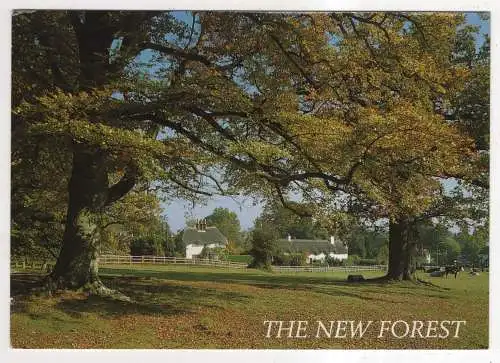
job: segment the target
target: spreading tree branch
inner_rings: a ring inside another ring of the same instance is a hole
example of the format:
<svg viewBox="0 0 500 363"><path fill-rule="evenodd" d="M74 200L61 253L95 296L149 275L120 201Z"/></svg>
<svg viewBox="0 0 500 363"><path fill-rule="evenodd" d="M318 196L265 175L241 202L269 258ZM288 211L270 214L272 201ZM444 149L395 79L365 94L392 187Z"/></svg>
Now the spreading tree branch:
<svg viewBox="0 0 500 363"><path fill-rule="evenodd" d="M125 173L119 182L108 188L107 198L106 203L106 206L118 200L127 194L135 185L137 181L138 177L138 170L137 166L131 163L126 169Z"/></svg>

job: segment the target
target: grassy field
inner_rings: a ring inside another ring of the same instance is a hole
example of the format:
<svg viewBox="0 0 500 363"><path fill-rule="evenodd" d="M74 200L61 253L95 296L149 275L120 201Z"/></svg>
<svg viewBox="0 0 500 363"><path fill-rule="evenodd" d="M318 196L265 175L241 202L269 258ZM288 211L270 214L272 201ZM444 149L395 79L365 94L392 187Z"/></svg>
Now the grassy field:
<svg viewBox="0 0 500 363"><path fill-rule="evenodd" d="M51 297L27 295L22 292L39 279L40 275L13 273L11 277L11 288L14 299L11 308L11 345L16 348L325 348L357 349L374 348L417 348L424 349L447 348L488 348L488 273L472 277L464 273L456 279L431 278L435 286L417 285L406 283L381 284L369 283L345 284L346 273L269 273L252 270L235 270L199 267L145 265L141 266L111 266L100 269L106 285L124 292L135 301L128 303L87 296L83 293L65 292ZM389 334L381 338L377 338L378 330L369 330L363 338L298 338L266 338L265 320L306 320L312 324L319 320L326 324L333 320L377 321L384 320L467 320L458 338L410 338L396 339ZM377 273L365 273L365 276L377 276Z"/></svg>

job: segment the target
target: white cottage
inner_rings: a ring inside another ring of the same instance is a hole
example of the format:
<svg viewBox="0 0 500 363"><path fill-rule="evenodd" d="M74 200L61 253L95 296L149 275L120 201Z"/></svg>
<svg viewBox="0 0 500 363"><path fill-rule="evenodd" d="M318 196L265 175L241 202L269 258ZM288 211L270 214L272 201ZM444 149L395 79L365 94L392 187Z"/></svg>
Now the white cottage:
<svg viewBox="0 0 500 363"><path fill-rule="evenodd" d="M228 241L226 237L215 226L209 227L204 219L203 221L198 221L194 227L188 227L184 229L182 238L185 246L186 246L186 258L191 259L201 253L204 247L212 249L215 248L223 248L227 245Z"/></svg>
<svg viewBox="0 0 500 363"><path fill-rule="evenodd" d="M281 239L277 241L277 245L278 249L285 253L307 253L308 263L312 263L314 261L324 261L327 255L338 260L346 260L348 257L348 248L346 244L332 236L331 236L329 240L298 239L294 239L289 235L287 239Z"/></svg>

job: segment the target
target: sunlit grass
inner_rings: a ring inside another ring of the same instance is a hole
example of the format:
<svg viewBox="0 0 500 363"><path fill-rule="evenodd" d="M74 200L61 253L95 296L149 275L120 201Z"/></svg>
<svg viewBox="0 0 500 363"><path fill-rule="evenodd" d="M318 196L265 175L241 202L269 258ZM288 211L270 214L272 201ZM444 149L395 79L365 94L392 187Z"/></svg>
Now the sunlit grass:
<svg viewBox="0 0 500 363"><path fill-rule="evenodd" d="M123 292L134 299L132 304L85 296L81 293L67 292L53 297L16 295L16 289L23 286L18 275L13 275L13 293L15 297L11 315L11 340L14 347L41 348L290 348L486 348L488 344L488 273L472 277L463 273L457 278L430 278L425 274L420 275L437 286L416 285L408 283L376 284L372 283L346 284L347 273L271 273L260 271L188 266L135 265L131 266L109 266L100 270L107 285ZM306 320L311 322L337 320L467 320L459 338L439 339L378 339L374 333L359 339L308 339L266 338L264 320ZM366 277L381 276L379 272L363 273Z"/></svg>

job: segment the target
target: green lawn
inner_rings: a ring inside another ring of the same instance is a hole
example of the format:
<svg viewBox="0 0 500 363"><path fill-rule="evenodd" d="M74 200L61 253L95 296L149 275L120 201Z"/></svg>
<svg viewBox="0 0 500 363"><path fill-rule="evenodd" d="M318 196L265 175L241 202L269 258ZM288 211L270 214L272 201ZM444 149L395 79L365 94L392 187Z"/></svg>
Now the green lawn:
<svg viewBox="0 0 500 363"><path fill-rule="evenodd" d="M488 348L488 273L472 277L462 272L458 279L427 278L437 287L404 283L382 284L369 283L347 284L343 273L269 273L252 270L237 270L201 267L144 265L140 266L109 266L100 270L107 285L123 292L133 299L133 303L119 302L96 297L87 297L83 293L67 292L51 297L23 295L26 287L36 283L40 275L12 273L11 286L14 302L11 308L11 345L16 348L339 348L343 349L388 348ZM392 320L467 320L458 338L438 339L377 337L378 330L368 331L363 338L343 339L310 337L306 339L266 338L265 320L305 320L314 323L319 319L326 324L332 320ZM365 275L377 277L377 272Z"/></svg>

